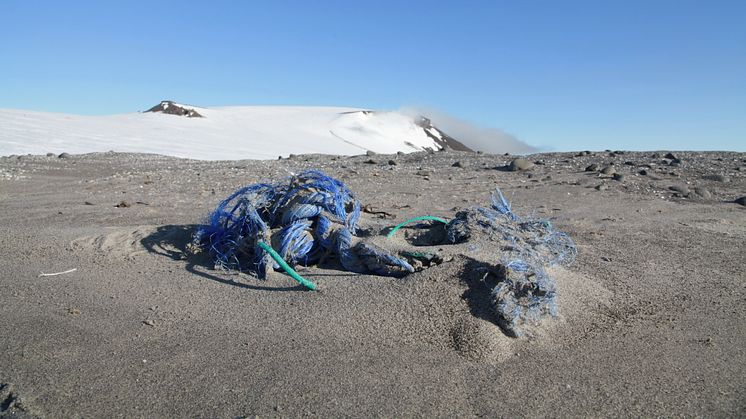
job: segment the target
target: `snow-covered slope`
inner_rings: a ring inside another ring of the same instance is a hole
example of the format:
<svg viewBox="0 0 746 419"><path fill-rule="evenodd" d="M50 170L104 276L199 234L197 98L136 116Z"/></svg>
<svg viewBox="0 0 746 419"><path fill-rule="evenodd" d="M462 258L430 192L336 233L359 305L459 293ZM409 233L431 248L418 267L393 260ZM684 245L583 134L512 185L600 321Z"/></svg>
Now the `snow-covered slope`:
<svg viewBox="0 0 746 419"><path fill-rule="evenodd" d="M191 107L203 117L190 118L183 116L149 112L104 116L87 116L0 109L0 155L57 153L66 152L73 154L106 151L155 153L173 156L207 160L238 159L274 159L291 154L316 153L344 155L362 154L369 150L380 153L410 152L427 149L441 149L443 143L440 131L408 116L394 112L372 112L354 108L314 107L247 106L208 108Z"/></svg>

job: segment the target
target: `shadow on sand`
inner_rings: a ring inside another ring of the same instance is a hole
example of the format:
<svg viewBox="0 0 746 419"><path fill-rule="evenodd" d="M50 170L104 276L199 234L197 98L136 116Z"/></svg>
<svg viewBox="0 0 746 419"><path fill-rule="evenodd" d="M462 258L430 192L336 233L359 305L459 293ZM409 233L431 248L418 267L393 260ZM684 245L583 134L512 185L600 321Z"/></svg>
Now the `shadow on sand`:
<svg viewBox="0 0 746 419"><path fill-rule="evenodd" d="M141 243L148 252L177 261L186 261L185 269L189 272L200 277L214 281L222 284L235 286L240 288L267 291L303 291L307 289L300 285L293 286L277 287L249 284L232 280L206 272L208 270L214 270L214 263L207 252L194 253L190 251L189 246L198 227L198 225L168 225L160 226L151 234L141 239Z"/></svg>

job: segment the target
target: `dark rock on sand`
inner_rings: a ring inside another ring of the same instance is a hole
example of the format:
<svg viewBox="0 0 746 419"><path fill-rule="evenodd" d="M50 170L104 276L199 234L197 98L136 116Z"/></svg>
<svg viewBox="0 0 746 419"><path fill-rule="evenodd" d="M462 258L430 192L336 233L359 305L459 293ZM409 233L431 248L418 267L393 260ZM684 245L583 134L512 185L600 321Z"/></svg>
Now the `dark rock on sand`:
<svg viewBox="0 0 746 419"><path fill-rule="evenodd" d="M669 188L668 189L677 193L678 193L683 196L687 196L691 193L690 192L689 188L683 185L672 185L674 186L669 186Z"/></svg>
<svg viewBox="0 0 746 419"><path fill-rule="evenodd" d="M732 201L735 203L744 206L746 206L746 196L742 196Z"/></svg>
<svg viewBox="0 0 746 419"><path fill-rule="evenodd" d="M703 176L704 179L713 181L725 183L730 182L730 178L724 175L720 174L716 174L712 175L707 175Z"/></svg>
<svg viewBox="0 0 746 419"><path fill-rule="evenodd" d="M590 165L585 168L585 171L589 172L593 172L597 171L599 166L595 163Z"/></svg>
<svg viewBox="0 0 746 419"><path fill-rule="evenodd" d="M705 199L709 199L713 196L712 195L708 189L702 187L698 187L694 189L695 194Z"/></svg>
<svg viewBox="0 0 746 419"><path fill-rule="evenodd" d="M522 171L529 170L534 167L534 163L522 158L512 160L508 167L509 171Z"/></svg>
<svg viewBox="0 0 746 419"><path fill-rule="evenodd" d="M68 153L64 152L60 154L59 153L58 158L62 159L66 159L71 157L72 156Z"/></svg>
<svg viewBox="0 0 746 419"><path fill-rule="evenodd" d="M612 175L616 173L616 169L612 166L605 166L601 171L602 174L607 175Z"/></svg>

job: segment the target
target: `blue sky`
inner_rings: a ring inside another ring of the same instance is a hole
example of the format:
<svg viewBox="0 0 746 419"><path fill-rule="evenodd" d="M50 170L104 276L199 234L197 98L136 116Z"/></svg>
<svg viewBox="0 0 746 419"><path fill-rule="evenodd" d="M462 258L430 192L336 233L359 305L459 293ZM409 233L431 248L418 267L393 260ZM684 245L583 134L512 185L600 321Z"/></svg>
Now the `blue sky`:
<svg viewBox="0 0 746 419"><path fill-rule="evenodd" d="M746 1L433 1L177 1L63 1L7 0L0 2L0 107L86 114L124 113L145 109L166 98L197 105L322 105L393 109L415 106L440 111L485 127L501 129L530 144L546 150L615 149L712 149L746 151Z"/></svg>

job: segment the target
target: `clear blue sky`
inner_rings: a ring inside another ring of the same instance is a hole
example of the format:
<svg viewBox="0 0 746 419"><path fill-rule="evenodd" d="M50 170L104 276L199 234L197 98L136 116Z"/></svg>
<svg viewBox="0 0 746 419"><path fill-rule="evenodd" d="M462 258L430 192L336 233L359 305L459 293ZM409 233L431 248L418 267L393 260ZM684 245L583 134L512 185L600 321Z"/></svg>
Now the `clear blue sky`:
<svg viewBox="0 0 746 419"><path fill-rule="evenodd" d="M353 106L380 109L419 106L436 109L483 126L503 129L529 144L551 150L605 149L718 149L746 151L746 1L604 1L233 1L57 1L7 0L0 2L0 107L87 114L110 114L143 110L165 98L203 106L268 104Z"/></svg>

